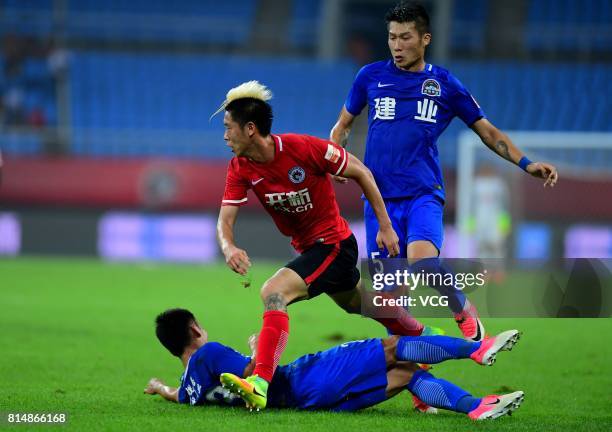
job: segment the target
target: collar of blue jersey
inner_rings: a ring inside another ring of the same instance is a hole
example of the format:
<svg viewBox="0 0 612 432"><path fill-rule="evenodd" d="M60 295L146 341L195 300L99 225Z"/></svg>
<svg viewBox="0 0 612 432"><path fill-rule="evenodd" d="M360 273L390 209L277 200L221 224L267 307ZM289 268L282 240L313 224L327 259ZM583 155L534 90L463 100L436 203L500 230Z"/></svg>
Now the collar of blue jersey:
<svg viewBox="0 0 612 432"><path fill-rule="evenodd" d="M402 73L419 74L429 72L431 72L433 65L426 62L423 70L414 72L415 71L407 71L397 67L392 58L389 61L389 65L392 70Z"/></svg>

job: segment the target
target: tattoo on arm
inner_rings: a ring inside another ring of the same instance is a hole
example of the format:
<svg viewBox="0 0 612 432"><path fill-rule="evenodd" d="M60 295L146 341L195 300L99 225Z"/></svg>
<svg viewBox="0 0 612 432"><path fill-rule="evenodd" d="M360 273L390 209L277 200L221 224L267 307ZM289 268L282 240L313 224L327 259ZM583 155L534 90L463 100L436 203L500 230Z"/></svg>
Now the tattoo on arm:
<svg viewBox="0 0 612 432"><path fill-rule="evenodd" d="M287 308L286 302L284 298L281 294L275 293L267 297L264 302L264 306L266 311L274 310L278 310L286 312Z"/></svg>
<svg viewBox="0 0 612 432"><path fill-rule="evenodd" d="M499 140L495 145L495 149L498 154L507 160L512 161L512 160L510 156L507 143L506 144L504 140Z"/></svg>

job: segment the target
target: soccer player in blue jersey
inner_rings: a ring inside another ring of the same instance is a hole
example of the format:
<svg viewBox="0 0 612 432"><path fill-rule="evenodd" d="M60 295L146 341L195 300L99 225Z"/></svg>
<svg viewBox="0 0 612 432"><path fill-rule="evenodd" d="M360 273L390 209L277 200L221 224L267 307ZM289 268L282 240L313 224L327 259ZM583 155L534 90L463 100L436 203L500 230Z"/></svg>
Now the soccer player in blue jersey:
<svg viewBox="0 0 612 432"><path fill-rule="evenodd" d="M383 197L394 228L400 238L401 256L408 259L415 272L423 270L433 273L451 273L438 259L443 239L443 208L445 200L445 191L436 143L438 138L454 117L458 117L480 137L484 144L501 157L517 165L532 176L544 179L544 186L554 186L559 178L556 168L548 163L530 161L513 143L507 135L495 127L463 84L448 71L425 61L425 51L431 40L428 13L419 3L399 3L387 12L388 45L393 58L366 65L358 72L339 117L331 132L331 140L345 147L353 121L367 105L369 124L364 162L371 171ZM465 338L474 341L483 340L485 332L476 310L459 290L453 289L450 293L442 287L434 287L449 296L449 306ZM366 199L364 212L365 216L368 257L375 258L381 253L374 240L378 228L370 204ZM415 325L423 329L422 324L415 320Z"/></svg>
<svg viewBox="0 0 612 432"><path fill-rule="evenodd" d="M509 330L480 343L444 336L394 337L348 342L323 352L303 356L288 365L277 368L268 390L268 407L314 410L353 411L378 404L407 389L432 406L467 414L471 419L478 420L497 417L511 412L521 404L524 394L520 391L504 395L493 395L477 398L455 385L419 368L414 362L431 364L451 359L471 359L480 365L492 365L499 351L511 349L521 335L517 330ZM238 405L243 403L238 394L242 380L253 372L255 360L217 342L209 342L207 333L198 323L192 313L184 309L170 309L156 317L156 334L161 343L174 355L180 358L185 368L179 388L169 387L156 377L151 379L143 392L149 394L158 394L170 401L195 405L215 404ZM248 341L254 357L257 340L253 335Z"/></svg>

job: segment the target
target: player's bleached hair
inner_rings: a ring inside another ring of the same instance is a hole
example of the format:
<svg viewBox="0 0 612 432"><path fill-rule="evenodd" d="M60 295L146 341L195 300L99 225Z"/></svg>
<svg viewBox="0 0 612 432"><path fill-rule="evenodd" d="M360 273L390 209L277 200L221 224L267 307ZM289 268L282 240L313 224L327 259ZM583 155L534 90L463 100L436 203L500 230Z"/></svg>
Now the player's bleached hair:
<svg viewBox="0 0 612 432"><path fill-rule="evenodd" d="M260 135L264 137L270 135L273 118L273 111L271 106L267 101L272 98L272 93L268 88L257 81L249 81L238 86L230 90L227 94L226 99L221 106L213 116L224 110L230 115L230 119L235 122L242 128L251 123L255 125Z"/></svg>
<svg viewBox="0 0 612 432"><path fill-rule="evenodd" d="M256 80L252 80L241 84L240 85L229 90L224 101L221 105L218 110L213 113L210 118L225 110L228 105L234 101L240 99L245 99L247 98L260 100L267 103L268 100L272 99L272 92L267 87Z"/></svg>

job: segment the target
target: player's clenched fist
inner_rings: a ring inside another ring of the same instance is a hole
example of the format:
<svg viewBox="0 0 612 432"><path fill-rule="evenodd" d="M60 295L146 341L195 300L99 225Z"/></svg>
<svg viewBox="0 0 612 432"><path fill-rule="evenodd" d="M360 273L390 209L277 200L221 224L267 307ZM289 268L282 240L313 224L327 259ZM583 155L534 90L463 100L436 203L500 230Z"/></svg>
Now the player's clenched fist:
<svg viewBox="0 0 612 432"><path fill-rule="evenodd" d="M250 260L245 250L235 247L229 247L224 252L226 263L232 270L242 275L245 275L251 265Z"/></svg>
<svg viewBox="0 0 612 432"><path fill-rule="evenodd" d="M153 395L157 393L160 387L164 385L162 381L160 379L156 378L151 378L147 384L147 385L144 390L144 393Z"/></svg>

